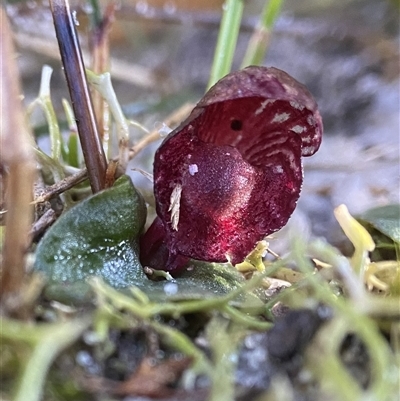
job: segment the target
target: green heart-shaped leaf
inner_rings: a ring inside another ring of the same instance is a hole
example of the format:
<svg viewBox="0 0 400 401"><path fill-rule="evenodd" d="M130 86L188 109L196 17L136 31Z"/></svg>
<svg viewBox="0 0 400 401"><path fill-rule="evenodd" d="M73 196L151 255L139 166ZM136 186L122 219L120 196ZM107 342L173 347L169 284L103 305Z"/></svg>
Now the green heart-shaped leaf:
<svg viewBox="0 0 400 401"><path fill-rule="evenodd" d="M143 291L154 301L179 300L200 299L216 297L225 295L231 291L238 289L245 281L242 275L235 269L231 265L225 264L210 263L191 260L188 267L178 278L168 281L165 280L156 282L152 281L144 282L137 286Z"/></svg>
<svg viewBox="0 0 400 401"><path fill-rule="evenodd" d="M83 282L88 276L99 276L110 285L117 288L121 288L136 284L146 279L138 257L138 249L136 241L143 228L146 217L146 209L145 204L141 196L136 190L128 177L124 176L119 179L113 187L96 194L80 203L60 217L57 221L48 231L39 244L36 253L35 269L44 273L51 283L61 284L65 287L72 283ZM82 290L87 287L79 285Z"/></svg>

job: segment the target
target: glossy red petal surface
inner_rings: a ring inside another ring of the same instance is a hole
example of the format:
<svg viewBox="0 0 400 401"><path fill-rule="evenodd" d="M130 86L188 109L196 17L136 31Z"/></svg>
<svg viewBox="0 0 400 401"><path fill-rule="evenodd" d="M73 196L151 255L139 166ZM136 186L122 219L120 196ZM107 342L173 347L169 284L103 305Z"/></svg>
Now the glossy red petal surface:
<svg viewBox="0 0 400 401"><path fill-rule="evenodd" d="M220 262L229 260L233 263L241 262L245 257L263 237L281 228L287 221L295 208L300 192L303 174L301 156L313 155L320 145L322 130L322 122L315 102L308 90L284 72L274 68L258 67L249 67L243 70L230 74L218 82L204 97L195 108L189 118L167 137L156 153L154 165L154 185L157 204L157 212L164 226L167 245L172 255L183 255L196 259Z"/></svg>
<svg viewBox="0 0 400 401"><path fill-rule="evenodd" d="M310 156L318 150L321 142L323 129L322 120L316 102L307 88L285 72L273 67L250 66L242 70L229 74L216 83L199 102L196 108L202 108L231 99L258 97L262 99L260 104L254 110L254 114L265 116L264 127L273 129L278 125L282 128L290 129L299 134L302 140L302 156ZM273 106L276 101L288 103L287 107L283 107ZM285 120L285 116L280 116L281 111L289 114L289 118ZM251 114L246 119L251 119Z"/></svg>

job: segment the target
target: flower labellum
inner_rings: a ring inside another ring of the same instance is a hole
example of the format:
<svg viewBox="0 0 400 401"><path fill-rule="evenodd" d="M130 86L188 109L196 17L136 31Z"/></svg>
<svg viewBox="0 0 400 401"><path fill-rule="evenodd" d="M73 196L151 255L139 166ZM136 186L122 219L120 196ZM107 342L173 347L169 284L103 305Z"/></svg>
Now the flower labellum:
<svg viewBox="0 0 400 401"><path fill-rule="evenodd" d="M154 168L154 187L158 216L141 241L142 262L152 267L171 271L179 269L190 258L206 261L240 263L252 251L257 242L285 225L294 210L299 197L303 178L302 156L309 156L315 153L320 146L322 133L322 121L315 101L307 88L280 69L252 66L227 75L214 85L200 101L186 120L167 136L155 155ZM163 257L152 258L156 254Z"/></svg>

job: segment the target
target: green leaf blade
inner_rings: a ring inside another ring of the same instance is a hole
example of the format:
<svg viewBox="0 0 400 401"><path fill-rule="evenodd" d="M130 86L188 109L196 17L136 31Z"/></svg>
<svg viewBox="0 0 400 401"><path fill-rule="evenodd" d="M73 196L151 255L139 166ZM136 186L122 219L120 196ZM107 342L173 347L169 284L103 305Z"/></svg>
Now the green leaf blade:
<svg viewBox="0 0 400 401"><path fill-rule="evenodd" d="M391 204L393 205L389 205L368 210L359 217L360 220L368 223L376 229L385 235L390 238L395 242L399 244L400 242L400 205L396 204Z"/></svg>
<svg viewBox="0 0 400 401"><path fill-rule="evenodd" d="M145 222L146 216L146 208L142 197L136 190L128 177L122 177L115 186L99 193L83 201L59 218L57 222L49 230L38 245L34 268L44 273L51 283L66 285L84 281L91 276L98 276L115 288L124 288L146 279L139 261L137 241Z"/></svg>

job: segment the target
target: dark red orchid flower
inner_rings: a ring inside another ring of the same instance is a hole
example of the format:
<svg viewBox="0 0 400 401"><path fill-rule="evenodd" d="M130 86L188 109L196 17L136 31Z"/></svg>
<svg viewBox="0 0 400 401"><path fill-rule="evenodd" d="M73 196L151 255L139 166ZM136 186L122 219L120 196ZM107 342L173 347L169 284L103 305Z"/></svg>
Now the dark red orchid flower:
<svg viewBox="0 0 400 401"><path fill-rule="evenodd" d="M187 119L166 138L156 153L154 164L154 187L158 216L140 242L143 264L172 271L178 269L190 258L206 261L240 263L252 251L257 242L285 225L294 210L299 197L303 178L302 157L314 154L319 149L322 133L322 121L315 101L307 88L279 69L252 66L228 75L215 84L197 105Z"/></svg>

